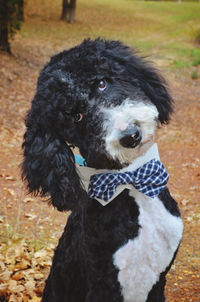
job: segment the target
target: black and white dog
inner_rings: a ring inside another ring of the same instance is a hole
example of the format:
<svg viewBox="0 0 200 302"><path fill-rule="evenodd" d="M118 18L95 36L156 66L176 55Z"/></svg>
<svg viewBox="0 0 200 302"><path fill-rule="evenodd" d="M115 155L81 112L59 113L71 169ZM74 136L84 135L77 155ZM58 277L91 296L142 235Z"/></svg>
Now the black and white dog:
<svg viewBox="0 0 200 302"><path fill-rule="evenodd" d="M50 195L49 201L60 211L72 210L67 225L56 249L50 273L46 283L42 302L165 302L164 291L167 273L175 257L182 234L182 223L176 201L171 196L167 187L168 174L160 161L155 138L155 132L158 126L169 121L173 102L163 78L152 66L123 44L117 41L92 40L88 39L78 46L52 57L40 74L36 93L26 120L27 130L24 137L24 161L22 167L22 175L28 186L29 191L45 196ZM77 157L77 165L72 150L74 145L78 148L81 156ZM85 165L79 166L81 160Z"/></svg>

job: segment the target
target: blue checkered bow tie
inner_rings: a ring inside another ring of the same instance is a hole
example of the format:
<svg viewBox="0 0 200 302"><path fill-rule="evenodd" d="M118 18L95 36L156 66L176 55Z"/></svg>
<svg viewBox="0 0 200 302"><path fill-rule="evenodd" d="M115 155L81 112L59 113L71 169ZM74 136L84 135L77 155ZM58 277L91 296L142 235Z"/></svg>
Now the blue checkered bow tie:
<svg viewBox="0 0 200 302"><path fill-rule="evenodd" d="M132 184L138 191L152 198L158 195L161 191L166 185L168 181L169 176L165 168L161 162L157 159L153 159L136 170L135 171L131 171L115 173L108 173L96 174L91 176L89 185L88 192L89 197L94 198L98 198L103 200L106 202L110 200L115 193L118 185L128 184Z"/></svg>

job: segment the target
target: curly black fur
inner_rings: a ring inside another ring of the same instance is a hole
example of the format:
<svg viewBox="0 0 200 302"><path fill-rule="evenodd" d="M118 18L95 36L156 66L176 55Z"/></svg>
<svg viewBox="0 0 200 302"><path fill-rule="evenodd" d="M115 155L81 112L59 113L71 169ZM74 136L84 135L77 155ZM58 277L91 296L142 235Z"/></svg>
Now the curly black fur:
<svg viewBox="0 0 200 302"><path fill-rule="evenodd" d="M122 167L121 163L116 159L111 158L105 150L105 142L101 139L104 131L102 124L103 118L98 109L101 106L107 107L120 105L122 99L139 97L154 104L159 112L159 123L167 123L173 110L173 102L163 78L152 66L123 44L117 41L92 40L88 39L78 46L53 56L41 72L38 80L37 89L31 108L26 119L27 130L24 136L24 159L22 167L22 177L27 183L29 192L46 196L50 196L51 203L60 211L73 210L55 253L51 270L44 293L43 302L66 302L100 302L123 301L120 285L117 279L118 271L113 264L113 255L116 250L126 243L129 239L137 236L140 228L138 220L139 210L134 198L129 196L128 190L123 191L116 199L104 208L95 200L89 199L81 184L74 162L74 158L70 145L78 147L82 156L86 159L89 166L95 168L118 169ZM151 302L159 302L164 301L164 295L165 273L163 273L157 283L153 288L146 301ZM166 201L168 210L174 215L179 215L176 203L165 189L162 193L161 199ZM105 92L98 91L98 84L101 79L106 79L108 86ZM83 119L78 123L77 118L79 113L83 114Z"/></svg>

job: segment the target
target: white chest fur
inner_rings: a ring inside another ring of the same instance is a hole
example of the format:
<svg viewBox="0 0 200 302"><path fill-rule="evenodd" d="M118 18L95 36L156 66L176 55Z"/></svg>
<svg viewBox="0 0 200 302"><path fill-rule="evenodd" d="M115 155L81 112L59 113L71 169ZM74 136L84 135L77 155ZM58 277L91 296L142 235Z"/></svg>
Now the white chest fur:
<svg viewBox="0 0 200 302"><path fill-rule="evenodd" d="M179 244L182 235L183 225L181 219L170 214L166 209L161 201L157 198L152 199L133 189L130 193L135 199L140 211L139 219L140 229L138 237L132 240L130 240L115 253L113 258L115 266L119 269L118 278L122 288L122 294L124 298L124 302L145 302L149 293L153 286L159 279L160 273L164 271L170 263Z"/></svg>

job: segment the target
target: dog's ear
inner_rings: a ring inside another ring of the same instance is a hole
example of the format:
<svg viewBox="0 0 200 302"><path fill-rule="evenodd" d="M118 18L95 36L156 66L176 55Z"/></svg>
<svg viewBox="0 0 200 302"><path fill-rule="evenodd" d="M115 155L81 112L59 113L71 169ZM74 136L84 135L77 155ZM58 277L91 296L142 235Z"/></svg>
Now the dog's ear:
<svg viewBox="0 0 200 302"><path fill-rule="evenodd" d="M173 100L168 89L167 84L165 80L162 76L157 70L147 63L146 64L144 68L143 68L141 77L140 78L140 85L142 89L147 96L151 101L157 108L159 114L158 118L161 124L169 122L171 114L173 111Z"/></svg>
<svg viewBox="0 0 200 302"><path fill-rule="evenodd" d="M42 110L44 106L40 106L40 102L36 99L32 102L32 107L27 116L26 123L27 130L24 136L24 141L22 146L24 151L24 160L22 164L22 179L26 181L29 192L42 196L50 195L50 201L59 211L72 210L81 202L83 202L86 193L82 188L78 174L77 174L74 162L74 155L64 139L59 136L59 132L55 124L49 125L48 113L44 114Z"/></svg>

